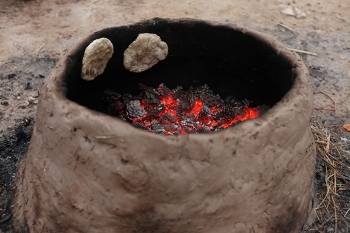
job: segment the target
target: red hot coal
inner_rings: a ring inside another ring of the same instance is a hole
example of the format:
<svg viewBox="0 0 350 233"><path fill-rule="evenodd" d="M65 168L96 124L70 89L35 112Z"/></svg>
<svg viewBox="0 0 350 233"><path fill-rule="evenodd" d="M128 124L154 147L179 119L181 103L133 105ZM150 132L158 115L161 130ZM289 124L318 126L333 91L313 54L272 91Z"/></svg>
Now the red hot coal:
<svg viewBox="0 0 350 233"><path fill-rule="evenodd" d="M152 133L168 135L213 132L228 128L240 122L258 117L267 110L266 106L251 107L251 102L247 100L242 101L238 100L231 96L228 96L224 99L217 95L206 85L186 90L179 86L173 90L162 84L157 88L150 87L140 84L141 94L137 96L133 96L129 94L120 94L110 90L104 92L103 99L107 104L107 108L106 113L130 123L134 126L148 131Z"/></svg>

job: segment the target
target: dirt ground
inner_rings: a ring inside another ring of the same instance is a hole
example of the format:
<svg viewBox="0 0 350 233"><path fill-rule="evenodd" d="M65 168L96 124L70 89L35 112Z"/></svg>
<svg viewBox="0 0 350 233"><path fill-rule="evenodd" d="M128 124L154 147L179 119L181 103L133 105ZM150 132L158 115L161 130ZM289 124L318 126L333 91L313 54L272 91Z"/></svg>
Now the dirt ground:
<svg viewBox="0 0 350 233"><path fill-rule="evenodd" d="M350 123L350 1L338 0L331 1L311 0L290 1L286 0L249 0L245 1L231 0L180 0L176 1L164 0L45 0L0 0L0 157L0 232L13 232L10 207L13 190L10 184L15 176L16 166L25 153L28 145L35 120L36 105L41 83L48 76L58 60L78 41L89 34L103 28L128 24L155 17L177 18L186 17L237 24L266 33L282 42L286 47L311 52L317 55L301 54L310 71L312 81L314 85L314 111L312 119L336 134L335 140L340 140L350 145L350 132L345 131L342 127L344 123ZM305 17L299 18L281 13L281 5L294 6L306 13ZM308 232L336 232L330 220L323 226L315 226ZM345 227L337 227L338 232L348 232Z"/></svg>

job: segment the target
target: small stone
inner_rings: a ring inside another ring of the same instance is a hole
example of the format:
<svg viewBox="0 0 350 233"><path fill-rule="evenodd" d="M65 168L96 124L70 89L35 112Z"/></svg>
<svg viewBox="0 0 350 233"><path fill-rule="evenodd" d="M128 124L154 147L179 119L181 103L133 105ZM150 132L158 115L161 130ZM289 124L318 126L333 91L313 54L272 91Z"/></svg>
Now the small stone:
<svg viewBox="0 0 350 233"><path fill-rule="evenodd" d="M45 78L45 75L41 74L38 74L38 77L41 78Z"/></svg>
<svg viewBox="0 0 350 233"><path fill-rule="evenodd" d="M22 120L21 123L23 126L28 126L31 122L31 120L26 118Z"/></svg>
<svg viewBox="0 0 350 233"><path fill-rule="evenodd" d="M27 82L26 87L25 85L25 90L33 89L32 88L30 82Z"/></svg>
<svg viewBox="0 0 350 233"><path fill-rule="evenodd" d="M319 87L321 84L322 83L318 80L314 80L314 83L315 87Z"/></svg>
<svg viewBox="0 0 350 233"><path fill-rule="evenodd" d="M30 97L29 95L28 100L30 103L34 103L36 99L37 98L35 98L31 96Z"/></svg>
<svg viewBox="0 0 350 233"><path fill-rule="evenodd" d="M7 78L10 79L16 76L16 74L12 73L10 74L9 75L8 73Z"/></svg>
<svg viewBox="0 0 350 233"><path fill-rule="evenodd" d="M37 98L38 98L40 94L39 91L35 91L35 92L32 96L32 97Z"/></svg>
<svg viewBox="0 0 350 233"><path fill-rule="evenodd" d="M26 107L30 104L29 101L25 100L22 105Z"/></svg>
<svg viewBox="0 0 350 233"><path fill-rule="evenodd" d="M7 106L9 104L8 101L1 101L1 105Z"/></svg>
<svg viewBox="0 0 350 233"><path fill-rule="evenodd" d="M19 100L22 98L19 96L17 96L16 99Z"/></svg>
<svg viewBox="0 0 350 233"><path fill-rule="evenodd" d="M27 108L25 107L29 106L30 103L29 102L25 100L20 106L20 108Z"/></svg>

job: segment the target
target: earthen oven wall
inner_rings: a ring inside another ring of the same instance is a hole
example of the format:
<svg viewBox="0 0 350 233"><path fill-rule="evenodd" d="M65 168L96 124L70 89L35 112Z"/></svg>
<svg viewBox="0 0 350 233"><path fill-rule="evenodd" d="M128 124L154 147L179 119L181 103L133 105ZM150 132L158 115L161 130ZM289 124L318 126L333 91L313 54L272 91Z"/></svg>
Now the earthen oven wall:
<svg viewBox="0 0 350 233"><path fill-rule="evenodd" d="M177 232L225 233L230 232L298 232L311 211L311 191L314 162L313 140L309 127L309 118L311 114L311 96L309 78L305 66L291 53L280 48L293 61L297 78L293 87L282 100L260 118L242 123L232 128L220 132L201 135L182 135L174 137L167 137L156 135L134 128L126 123L100 113L95 112L66 99L64 89L65 64L69 64L71 58L69 54L56 68L41 90L41 98L38 106L37 119L29 151L26 158L21 165L15 205L16 226L35 232L150 232L154 233Z"/></svg>

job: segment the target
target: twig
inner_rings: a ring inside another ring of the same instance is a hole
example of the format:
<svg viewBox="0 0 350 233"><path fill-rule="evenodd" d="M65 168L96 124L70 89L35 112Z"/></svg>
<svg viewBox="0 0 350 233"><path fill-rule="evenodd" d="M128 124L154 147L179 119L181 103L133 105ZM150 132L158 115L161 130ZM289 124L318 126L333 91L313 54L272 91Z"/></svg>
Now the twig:
<svg viewBox="0 0 350 233"><path fill-rule="evenodd" d="M329 144L326 142L318 140L315 140L316 143L325 144Z"/></svg>
<svg viewBox="0 0 350 233"><path fill-rule="evenodd" d="M0 212L0 216L4 214L3 213L6 211L6 207L2 207Z"/></svg>
<svg viewBox="0 0 350 233"><path fill-rule="evenodd" d="M287 26L280 22L281 23L276 24L278 25L293 32L295 33L299 33L298 32L291 28Z"/></svg>
<svg viewBox="0 0 350 233"><path fill-rule="evenodd" d="M338 13L335 13L338 18L348 23L350 23L350 22L341 17Z"/></svg>
<svg viewBox="0 0 350 233"><path fill-rule="evenodd" d="M328 182L327 172L328 174L327 168L326 166L325 184L326 182L326 194L325 194L323 199L320 203L315 209L316 210L318 210L320 208L327 198L329 194L329 186L327 180Z"/></svg>
<svg viewBox="0 0 350 233"><path fill-rule="evenodd" d="M329 159L327 155L329 153L330 149L330 135L331 137L330 133L327 137L327 142L325 150L327 154L326 154L328 161Z"/></svg>
<svg viewBox="0 0 350 233"><path fill-rule="evenodd" d="M323 226L324 225L330 220L331 220L334 214L332 214L328 219L327 218L325 222L323 222Z"/></svg>
<svg viewBox="0 0 350 233"><path fill-rule="evenodd" d="M334 200L334 196L332 196L333 205L334 207L334 211L335 225L335 231L333 232L338 232L337 229L338 224L337 223L338 219L337 221L337 210L336 205Z"/></svg>
<svg viewBox="0 0 350 233"><path fill-rule="evenodd" d="M46 40L45 42L41 44L41 46L37 49L35 54L37 55L38 53L46 43Z"/></svg>
<svg viewBox="0 0 350 233"><path fill-rule="evenodd" d="M335 232L342 226L348 229L349 227L348 221L350 218L346 216L350 211L350 209L344 210L341 207L341 203L346 200L337 192L350 189L350 183L346 175L348 172L348 166L350 159L345 156L346 149L343 148L341 143L334 143L333 141L334 137L332 133L322 127L318 122L316 122L311 125L311 129L316 140L317 158L321 160L324 164L323 172L324 176L324 185L318 197L321 202L315 209L316 215L323 228L330 219L333 219ZM325 219L324 212L330 213L332 217Z"/></svg>
<svg viewBox="0 0 350 233"><path fill-rule="evenodd" d="M330 109L329 109L322 107L316 107L313 109L318 110L323 110L336 111L336 102L327 94L321 91L317 93L316 94L320 93L328 97L334 104L334 108Z"/></svg>
<svg viewBox="0 0 350 233"><path fill-rule="evenodd" d="M345 218L346 216L350 210L350 208L349 208L344 215Z"/></svg>
<svg viewBox="0 0 350 233"><path fill-rule="evenodd" d="M9 220L12 216L12 215L13 214L9 213L3 216L1 216L0 220L0 224L1 224Z"/></svg>
<svg viewBox="0 0 350 233"><path fill-rule="evenodd" d="M300 53L305 54L312 55L313 56L317 56L317 54L315 53L310 52L302 50L290 48L287 48L288 50Z"/></svg>
<svg viewBox="0 0 350 233"><path fill-rule="evenodd" d="M350 187L350 183L347 181L345 176L339 172L338 173L338 169L327 160L321 156L317 155L317 157L321 159L324 162L331 168L336 171L339 177L342 178L344 183ZM327 192L328 194L328 191Z"/></svg>
<svg viewBox="0 0 350 233"><path fill-rule="evenodd" d="M337 186L336 188L337 184L337 175L336 177L337 173L336 170L333 170L334 184L334 191L335 195L337 195L338 197L337 190Z"/></svg>

